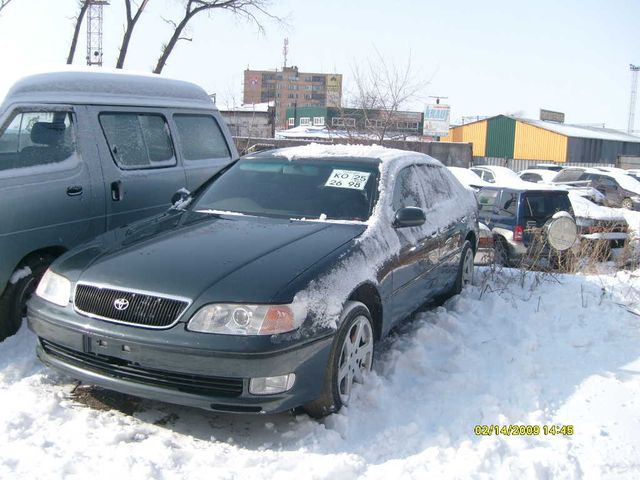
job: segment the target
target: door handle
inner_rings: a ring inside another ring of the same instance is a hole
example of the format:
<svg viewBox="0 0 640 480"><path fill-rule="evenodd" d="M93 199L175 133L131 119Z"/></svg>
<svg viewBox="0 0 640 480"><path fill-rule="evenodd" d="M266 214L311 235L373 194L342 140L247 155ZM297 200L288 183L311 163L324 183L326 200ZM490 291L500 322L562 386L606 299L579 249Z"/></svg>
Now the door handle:
<svg viewBox="0 0 640 480"><path fill-rule="evenodd" d="M113 201L120 201L123 199L124 195L124 190L123 185L121 181L115 181L111 183L111 196Z"/></svg>
<svg viewBox="0 0 640 480"><path fill-rule="evenodd" d="M83 192L83 187L80 185L74 185L76 186L71 186L67 187L66 192L68 196L74 196L81 195Z"/></svg>

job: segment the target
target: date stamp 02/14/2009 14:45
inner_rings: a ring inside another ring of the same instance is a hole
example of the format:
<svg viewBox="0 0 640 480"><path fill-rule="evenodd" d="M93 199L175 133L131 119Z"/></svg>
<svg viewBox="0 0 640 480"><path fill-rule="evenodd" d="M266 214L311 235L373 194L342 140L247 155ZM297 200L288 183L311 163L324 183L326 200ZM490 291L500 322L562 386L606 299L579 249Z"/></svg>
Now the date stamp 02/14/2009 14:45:
<svg viewBox="0 0 640 480"><path fill-rule="evenodd" d="M564 436L569 436L574 434L574 425L545 425L541 426L537 425L476 425L474 428L474 434L480 436L499 436L540 435L540 434L553 436L557 435Z"/></svg>

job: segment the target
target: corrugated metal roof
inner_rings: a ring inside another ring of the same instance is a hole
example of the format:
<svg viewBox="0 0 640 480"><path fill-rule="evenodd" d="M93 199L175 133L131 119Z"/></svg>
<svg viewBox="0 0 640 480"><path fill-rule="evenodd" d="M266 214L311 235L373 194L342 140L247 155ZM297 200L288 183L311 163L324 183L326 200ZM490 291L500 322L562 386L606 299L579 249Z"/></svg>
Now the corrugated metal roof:
<svg viewBox="0 0 640 480"><path fill-rule="evenodd" d="M509 117L516 120L569 137L586 138L626 142L633 142L640 143L640 137L632 135L616 130L603 128L583 126L567 124L561 124L553 122L513 117Z"/></svg>

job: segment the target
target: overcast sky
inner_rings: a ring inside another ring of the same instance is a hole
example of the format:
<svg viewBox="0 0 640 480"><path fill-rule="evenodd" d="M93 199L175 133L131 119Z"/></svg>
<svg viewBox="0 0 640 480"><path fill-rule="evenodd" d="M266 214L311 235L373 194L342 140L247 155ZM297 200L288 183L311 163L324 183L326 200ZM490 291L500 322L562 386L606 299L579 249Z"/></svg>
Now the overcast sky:
<svg viewBox="0 0 640 480"><path fill-rule="evenodd" d="M354 65L366 66L379 52L390 65L405 66L409 58L416 78L427 84L421 96L410 108L421 111L429 95L448 96L453 121L465 116L487 116L502 113L518 113L536 119L540 107L564 112L568 123L603 124L611 128L627 129L631 79L629 63L640 64L640 0L537 0L533 1L491 0L430 1L426 0L319 0L315 1L285 0L272 3L271 12L286 19L287 26L262 17L266 34L260 34L255 26L224 11L199 18L188 31L194 41L178 43L162 75L193 81L225 101L241 101L243 69L274 69L283 66L282 39L289 37L289 62L304 71L344 74L345 89L352 89ZM0 14L0 96L18 75L64 65L71 37L77 0L14 0ZM159 17L179 19L181 0L151 0L135 32L125 68L140 71L151 71L171 31ZM104 10L104 66L114 66L124 26L124 0L113 0ZM84 65L86 31L83 27L75 64ZM640 131L640 113L637 105L635 129Z"/></svg>

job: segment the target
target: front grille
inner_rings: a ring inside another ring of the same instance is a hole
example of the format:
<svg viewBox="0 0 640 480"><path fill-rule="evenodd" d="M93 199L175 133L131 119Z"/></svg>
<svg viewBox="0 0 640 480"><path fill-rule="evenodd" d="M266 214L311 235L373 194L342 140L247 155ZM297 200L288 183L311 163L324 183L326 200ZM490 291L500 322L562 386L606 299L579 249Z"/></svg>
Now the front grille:
<svg viewBox="0 0 640 480"><path fill-rule="evenodd" d="M44 351L49 355L60 360L65 363L90 371L118 379L175 390L187 393L215 396L230 397L237 397L243 393L243 378L212 377L145 368L127 360L93 353L83 353L52 343L41 338L40 342Z"/></svg>
<svg viewBox="0 0 640 480"><path fill-rule="evenodd" d="M165 328L172 325L178 318L188 305L186 301L155 296L145 294L98 287L89 285L79 284L76 289L75 298L75 307L79 312L118 322L150 328ZM128 307L118 310L115 305L121 306L125 304Z"/></svg>

